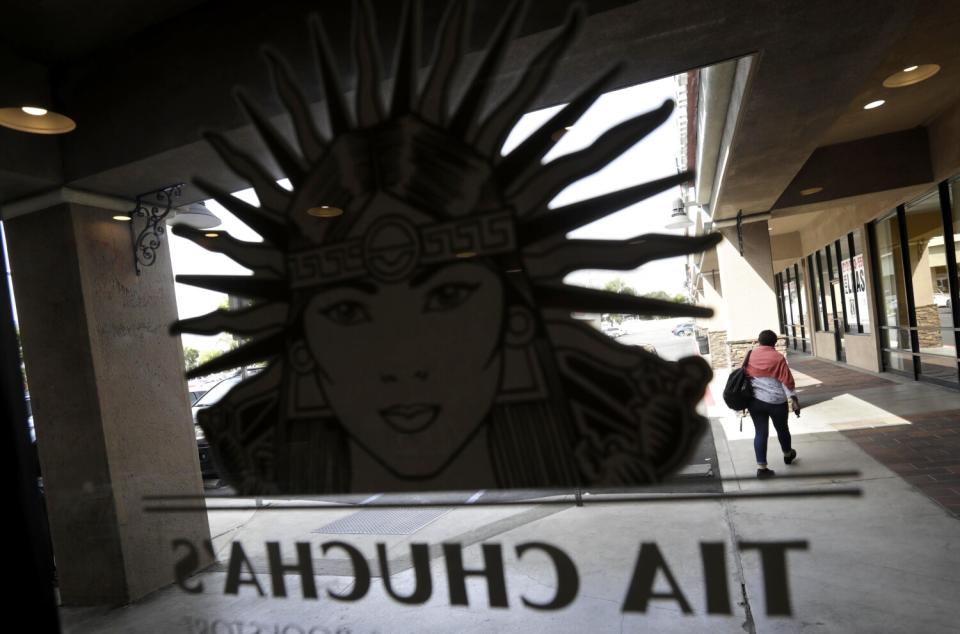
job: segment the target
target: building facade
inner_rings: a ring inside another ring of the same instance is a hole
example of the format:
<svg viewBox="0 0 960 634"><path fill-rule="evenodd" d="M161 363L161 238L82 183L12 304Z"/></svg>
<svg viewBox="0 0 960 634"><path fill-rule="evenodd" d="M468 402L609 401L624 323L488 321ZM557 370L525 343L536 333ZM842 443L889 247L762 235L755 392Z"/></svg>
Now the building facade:
<svg viewBox="0 0 960 634"><path fill-rule="evenodd" d="M732 125L738 134L749 134L751 120L735 105L736 87L724 76L743 72L742 85L749 84L749 57L702 70L694 107L696 124L687 127L687 145L696 148L698 173L688 192L688 206L693 209L692 235L718 229L725 237L714 251L690 256L687 267L691 297L699 304L714 307L715 317L697 322L709 337L711 360L716 369L738 364L762 328L780 330L783 348L875 372L888 372L952 387L960 386L957 242L960 238L960 162L955 149L960 139L960 103L957 92L924 91L924 82L933 80L939 72L908 85L913 91L900 93L895 81L922 71L923 65L891 66L882 85L891 104L902 95L937 113L919 122L901 112L885 120L888 127L905 127L814 149L770 208L755 210L722 208L723 187L736 187L743 177L723 175L726 149L722 139ZM877 100L852 104L864 119L890 104ZM727 81L717 89L717 76Z"/></svg>

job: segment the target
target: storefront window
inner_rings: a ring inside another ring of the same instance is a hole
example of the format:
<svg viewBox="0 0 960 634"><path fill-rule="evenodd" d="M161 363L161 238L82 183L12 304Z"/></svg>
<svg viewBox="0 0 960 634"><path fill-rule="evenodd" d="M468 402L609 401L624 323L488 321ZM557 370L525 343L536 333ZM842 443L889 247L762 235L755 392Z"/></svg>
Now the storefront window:
<svg viewBox="0 0 960 634"><path fill-rule="evenodd" d="M807 314L806 293L804 278L804 264L802 260L801 262L794 264L794 270L798 295L798 318L800 326L802 345L802 350L807 352L807 336L806 331L809 324L805 324L805 315Z"/></svg>
<svg viewBox="0 0 960 634"><path fill-rule="evenodd" d="M832 250L834 259L833 280L834 299L837 307L837 317L840 322L840 331L846 332L856 331L856 313L853 305L847 306L847 299L850 295L849 289L845 288L843 273L843 266L845 262L849 268L849 253L845 238L834 242Z"/></svg>
<svg viewBox="0 0 960 634"><path fill-rule="evenodd" d="M796 327L800 322L800 314L799 297L797 281L794 279L793 272L788 267L787 271L788 283L788 292L791 324L792 324Z"/></svg>
<svg viewBox="0 0 960 634"><path fill-rule="evenodd" d="M841 335L845 328L842 313L843 306L839 276L834 262L838 263L833 245L827 245L824 250L826 265L826 276L825 285L827 295L826 304L827 316L830 322L831 329L835 334L835 340L837 356L837 360L845 361L844 339Z"/></svg>
<svg viewBox="0 0 960 634"><path fill-rule="evenodd" d="M803 311L805 306L803 299L803 288L800 276L801 264L794 264L776 275L776 281L778 292L778 306L780 310L781 328L787 338L787 346L795 350L807 351L807 345Z"/></svg>
<svg viewBox="0 0 960 634"><path fill-rule="evenodd" d="M921 375L943 381L957 382L956 343L953 330L954 326L950 301L950 284L946 258L942 211L940 205L939 192L936 190L905 207L909 252L909 268L919 343Z"/></svg>
<svg viewBox="0 0 960 634"><path fill-rule="evenodd" d="M807 256L807 269L811 283L811 287L814 304L814 308L812 312L814 319L815 331L822 331L822 318L820 297L821 297L818 273L814 263L814 254Z"/></svg>
<svg viewBox="0 0 960 634"><path fill-rule="evenodd" d="M784 332L791 341L794 336L793 327L792 312L790 308L789 277L786 270L779 275L780 283L780 291L781 303L784 325Z"/></svg>
<svg viewBox="0 0 960 634"><path fill-rule="evenodd" d="M878 313L884 364L885 369L912 372L912 360L908 313L900 243L900 235L896 212L875 223L876 251L876 276L879 282L878 296L879 300Z"/></svg>
<svg viewBox="0 0 960 634"><path fill-rule="evenodd" d="M820 304L821 323L823 331L831 332L834 328L833 319L833 310L830 302L831 292L831 288L827 263L825 257L825 253L819 250L815 252L815 258L817 266L819 291L818 300Z"/></svg>
<svg viewBox="0 0 960 634"><path fill-rule="evenodd" d="M777 312L780 318L780 331L789 337L790 335L790 321L787 315L787 308L786 304L787 298L787 282L782 273L777 273L774 277L774 282L777 287Z"/></svg>
<svg viewBox="0 0 960 634"><path fill-rule="evenodd" d="M863 235L861 230L857 229L849 235L852 242L852 256L850 264L851 274L850 283L854 293L852 300L848 299L848 303L853 300L857 309L858 323L858 332L867 333L871 332L870 319L870 313L867 295L867 290L863 244Z"/></svg>
<svg viewBox="0 0 960 634"><path fill-rule="evenodd" d="M952 228L955 257L954 261L956 270L954 271L953 288L960 292L960 266L955 263L960 262L960 176L951 180L947 185L947 191L948 201L952 215ZM953 299L957 295L952 295L947 300L952 310L954 303ZM960 324L954 324L955 327L960 326Z"/></svg>

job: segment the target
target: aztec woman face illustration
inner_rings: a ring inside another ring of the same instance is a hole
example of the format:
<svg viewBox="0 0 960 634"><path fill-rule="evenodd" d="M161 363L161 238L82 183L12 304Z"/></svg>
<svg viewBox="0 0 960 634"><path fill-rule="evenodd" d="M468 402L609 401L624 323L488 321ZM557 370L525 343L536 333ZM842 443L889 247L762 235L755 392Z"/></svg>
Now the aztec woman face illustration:
<svg viewBox="0 0 960 634"><path fill-rule="evenodd" d="M401 476L416 477L437 473L465 445L489 413L501 381L504 288L499 274L472 252L462 252L456 260L425 267L418 266L419 246L417 223L426 224L430 218L386 196L380 196L369 213L378 219L366 232L367 259L374 274L330 286L310 300L302 316L307 348L315 364L320 387L347 434L386 467Z"/></svg>
<svg viewBox="0 0 960 634"><path fill-rule="evenodd" d="M519 2L506 13L456 106L449 103L466 49L466 2L451 2L439 31L430 68L421 81L417 3L406 8L396 51L390 105L381 99L380 55L373 16L360 1L354 31L356 78L353 108L345 102L337 68L318 18L311 23L329 134L320 134L298 81L277 52L265 51L278 95L292 123L297 149L241 91L237 100L293 188L285 191L260 163L215 132L206 137L228 166L254 186L260 206L247 204L199 177L194 182L263 237L263 243L247 243L178 226L173 231L254 271L252 277L178 276L178 281L251 299L250 308L213 313L173 324L173 333L214 334L225 331L249 339L244 345L188 373L191 378L265 361L266 369L236 386L222 401L197 415L223 476L242 493L324 493L405 490L415 488L624 486L658 481L683 464L706 422L694 410L712 373L700 357L668 362L639 348L618 344L570 315L574 312L707 317L709 309L564 285L564 276L577 269L631 270L647 262L701 251L715 244L718 236L643 235L623 240L570 240L568 232L691 179L685 172L551 210L548 204L565 186L600 169L669 118L673 102L614 126L588 147L543 164L561 129L575 122L612 83L617 67L602 74L506 156L499 153L505 138L549 80L583 19L578 9L484 117L490 86L519 22ZM337 217L315 217L316 208L341 209Z"/></svg>

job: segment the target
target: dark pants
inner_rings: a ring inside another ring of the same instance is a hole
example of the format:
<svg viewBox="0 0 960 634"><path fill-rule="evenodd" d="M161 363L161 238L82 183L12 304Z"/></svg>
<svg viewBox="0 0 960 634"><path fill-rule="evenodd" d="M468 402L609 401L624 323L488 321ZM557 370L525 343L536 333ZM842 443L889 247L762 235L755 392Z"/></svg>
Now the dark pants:
<svg viewBox="0 0 960 634"><path fill-rule="evenodd" d="M788 403L774 404L767 403L754 398L748 408L755 427L755 435L754 444L756 459L759 466L767 463L766 457L769 432L768 420L772 419L783 453L787 455L791 450L791 438L788 426Z"/></svg>

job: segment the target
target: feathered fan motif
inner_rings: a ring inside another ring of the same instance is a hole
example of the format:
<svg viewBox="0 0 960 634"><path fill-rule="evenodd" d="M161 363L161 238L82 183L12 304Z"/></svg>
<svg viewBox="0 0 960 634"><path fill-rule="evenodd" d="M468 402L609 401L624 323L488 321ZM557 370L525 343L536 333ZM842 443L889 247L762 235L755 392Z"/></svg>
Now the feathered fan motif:
<svg viewBox="0 0 960 634"><path fill-rule="evenodd" d="M580 413L606 411L598 420L633 419L618 432L628 454L643 457L646 467L603 478L638 481L656 479L676 466L689 448L698 417L691 411L711 373L700 359L671 364L590 333L569 316L571 312L709 317L707 308L563 285L563 276L577 268L631 270L649 261L699 252L715 244L719 236L689 237L651 234L623 240L568 240L566 233L691 179L689 171L550 210L547 204L567 185L597 171L663 123L673 111L673 101L615 126L586 148L544 164L542 159L556 142L556 131L572 125L611 84L619 66L603 72L542 126L504 157L499 152L508 134L547 83L582 23L582 10L574 9L553 39L531 61L516 84L484 118L484 105L523 13L523 3L512 3L492 37L458 105L451 107L452 90L463 61L468 32L468 2L453 2L444 16L428 73L421 84L418 4L407 4L400 27L389 105L381 99L381 61L373 16L366 2L358 2L354 29L356 82L353 108L347 102L321 20L313 17L310 27L331 135L320 134L307 101L288 65L272 50L264 51L276 90L291 119L298 148L294 148L244 92L237 92L238 102L293 188L285 191L258 161L215 132L205 136L229 167L253 186L260 204L251 206L201 178L194 183L264 238L263 243L248 243L179 226L173 231L252 270L253 276L180 275L180 282L252 299L255 305L242 311L218 311L174 324L173 333L215 334L223 331L251 339L246 344L187 373L190 378L262 361L289 361L292 349L307 339L301 317L306 302L334 284L376 275L370 235L401 235L420 263L436 264L473 256L501 274L517 304L531 308L538 346L553 346L553 355L540 352L536 374L542 392L574 400L560 418L575 418L568 435L580 464L557 483L585 479L584 441L609 456L611 441ZM647 396L603 396L606 403L620 400L617 411L591 401L590 390L606 390L575 378L593 371L563 359L565 346L601 358L612 350L625 381L644 381L643 394L688 401L682 414L637 414ZM256 435L262 447L278 442L269 428L294 416L279 406L281 422L260 423L256 432L229 427L227 410L242 406L237 395L219 413L200 420L208 432L243 444ZM393 219L389 228L372 221L378 192L386 192L430 218L411 223ZM234 470L277 482L276 451L263 467L246 449L233 445L219 455ZM343 208L343 217L322 220L305 214L307 209L322 204ZM289 374L262 373L263 391L280 390L290 383ZM278 488L298 488L289 478ZM306 488L331 490L330 483ZM466 251L455 243L463 239L469 242ZM634 428L646 426L638 439Z"/></svg>

